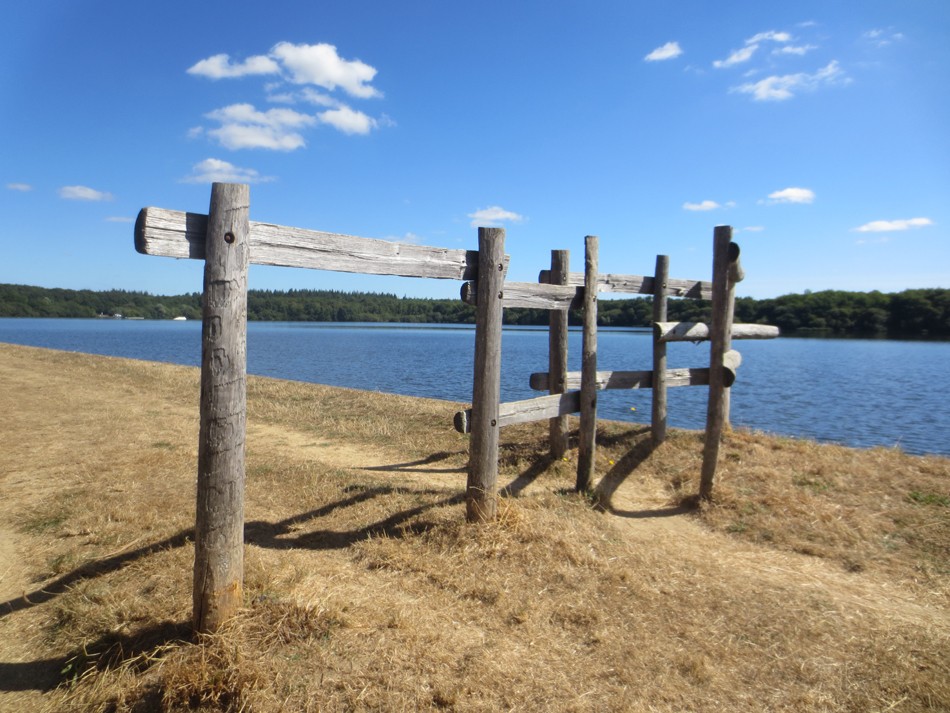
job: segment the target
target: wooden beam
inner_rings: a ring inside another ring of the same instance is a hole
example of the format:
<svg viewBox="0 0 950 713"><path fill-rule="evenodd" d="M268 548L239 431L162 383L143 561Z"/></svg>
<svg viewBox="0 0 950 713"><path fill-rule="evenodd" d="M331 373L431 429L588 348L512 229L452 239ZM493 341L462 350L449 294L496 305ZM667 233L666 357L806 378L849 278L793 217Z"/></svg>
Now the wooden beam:
<svg viewBox="0 0 950 713"><path fill-rule="evenodd" d="M710 338L710 326L704 323L696 322L657 322L653 324L656 337L662 342L691 342L704 341ZM778 327L770 325L752 324L733 324L730 333L731 339L774 339L781 335Z"/></svg>
<svg viewBox="0 0 950 713"><path fill-rule="evenodd" d="M666 440L667 423L667 346L654 331L652 342L653 369L651 413L651 437L654 447L661 444ZM653 323L666 322L668 301L667 293L669 277L669 256L657 255L655 267L653 305Z"/></svg>
<svg viewBox="0 0 950 713"><path fill-rule="evenodd" d="M477 272L477 252L457 249L448 249L393 242L250 221L248 243L249 261L253 264L306 268L357 273L465 280L475 279ZM206 215L148 207L140 212L135 225L135 247L139 253L178 258L204 259L208 219Z"/></svg>
<svg viewBox="0 0 950 713"><path fill-rule="evenodd" d="M193 626L198 633L215 632L242 607L243 573L246 408L246 349L249 189L248 185L215 183L212 188L204 277L201 376L193 601Z"/></svg>
<svg viewBox="0 0 950 713"><path fill-rule="evenodd" d="M551 310L549 314L549 371L554 377L547 389L553 395L567 392L566 381L568 354L568 312L564 310ZM561 459L568 449L569 437L568 439L569 427L567 416L560 413L549 421L549 443L552 459ZM569 271L569 263L570 255L568 250L551 250L551 274L552 284L565 285Z"/></svg>
<svg viewBox="0 0 950 713"><path fill-rule="evenodd" d="M511 308L516 307L568 311L578 298L579 289L575 287L532 283L505 282L502 288L502 308ZM478 296L476 282L467 282L462 285L461 292L461 299L468 304L477 306Z"/></svg>
<svg viewBox="0 0 950 713"><path fill-rule="evenodd" d="M466 494L466 514L468 522L483 522L495 520L497 512L497 491L499 428L498 420L500 397L502 324L503 315L501 293L504 282L504 248L505 230L500 228L478 228L478 280L483 297L476 308L476 322L471 432Z"/></svg>
<svg viewBox="0 0 950 713"><path fill-rule="evenodd" d="M649 370L640 371L596 371L596 389L601 390L616 390L649 389L653 388L653 371ZM666 370L667 387L709 386L709 367L700 368L678 368ZM731 350L724 356L724 382L728 388L735 382L738 368L741 363L741 355L736 350ZM530 374L529 384L533 390L544 391L549 390L549 375L545 371ZM580 388L582 372L567 372L565 386L568 390Z"/></svg>
<svg viewBox="0 0 950 713"><path fill-rule="evenodd" d="M498 420L499 427L560 417L579 412L580 408L580 395L578 391L570 391L562 394L556 394L519 401L500 404ZM470 433L472 409L466 409L455 414L454 421L455 429L461 433Z"/></svg>
<svg viewBox="0 0 950 713"><path fill-rule="evenodd" d="M599 241L597 236L585 236L585 279L582 345L582 364L580 418L577 471L575 488L577 492L588 492L591 488L595 469L597 388L596 383L597 353L597 321L598 247Z"/></svg>
<svg viewBox="0 0 950 713"><path fill-rule="evenodd" d="M654 295L654 276L646 276L611 274L601 274L598 279L597 287L599 292ZM712 299L712 283L703 281L667 278L667 296L674 297L701 299ZM584 285L584 273L569 273L567 284L580 287ZM549 284L551 279L551 270L542 270L539 274L539 282Z"/></svg>

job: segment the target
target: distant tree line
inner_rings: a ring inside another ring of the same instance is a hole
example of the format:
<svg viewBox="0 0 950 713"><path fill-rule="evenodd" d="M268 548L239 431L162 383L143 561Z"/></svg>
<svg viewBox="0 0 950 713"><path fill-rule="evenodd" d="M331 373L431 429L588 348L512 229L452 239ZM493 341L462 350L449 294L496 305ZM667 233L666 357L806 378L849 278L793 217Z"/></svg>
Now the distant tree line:
<svg viewBox="0 0 950 713"><path fill-rule="evenodd" d="M841 335L950 336L950 289L911 289L899 293L826 291L786 295L770 299L736 298L736 322L774 324L785 334L811 332ZM250 290L248 294L248 319L258 321L445 323L474 323L475 309L458 299L409 298L388 294L315 290ZM201 293L167 296L121 290L100 291L53 289L0 283L0 317L49 317L88 318L121 314L125 318L170 319L181 316L192 320L201 319ZM625 299L604 299L599 302L599 325L618 327L648 327L652 319L652 301L649 297ZM710 306L707 301L670 299L668 312L670 321L708 321ZM516 325L546 325L548 312L534 309L505 310L505 323ZM581 324L581 313L571 312L571 324Z"/></svg>

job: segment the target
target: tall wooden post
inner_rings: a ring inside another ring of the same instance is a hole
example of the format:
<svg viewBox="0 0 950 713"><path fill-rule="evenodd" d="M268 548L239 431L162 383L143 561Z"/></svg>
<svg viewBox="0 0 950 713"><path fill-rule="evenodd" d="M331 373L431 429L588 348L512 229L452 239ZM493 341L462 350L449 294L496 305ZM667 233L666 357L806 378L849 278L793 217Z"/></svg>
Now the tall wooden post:
<svg viewBox="0 0 950 713"><path fill-rule="evenodd" d="M549 318L549 390L551 394L560 394L566 391L567 374L569 310L551 310ZM563 457L567 450L569 429L567 415L551 418L549 424L549 437L551 456L556 459ZM569 272L569 250L551 250L551 271L550 284L567 285Z"/></svg>
<svg viewBox="0 0 950 713"><path fill-rule="evenodd" d="M699 495L701 499L711 500L721 440L727 417L726 412L724 355L730 349L733 314L729 306L730 265L738 260L738 246L732 243L732 226L717 226L714 232L712 304L711 303L709 390L707 418Z"/></svg>
<svg viewBox="0 0 950 713"><path fill-rule="evenodd" d="M205 252L202 341L201 384L193 604L193 626L198 633L214 632L242 606L246 407L246 339L249 208L249 189L248 185L215 183L212 188Z"/></svg>
<svg viewBox="0 0 950 713"><path fill-rule="evenodd" d="M490 521L496 518L499 433L500 376L501 372L502 304L504 277L504 228L478 228L478 260L475 351L470 448L466 495L467 521L472 522Z"/></svg>
<svg viewBox="0 0 950 713"><path fill-rule="evenodd" d="M652 442L655 447L665 442L667 429L667 381L666 377L667 357L667 347L666 342L661 341L657 330L653 330L653 357L651 423ZM657 255L654 279L653 310L653 323L665 322L667 318L667 285L669 270L669 256Z"/></svg>
<svg viewBox="0 0 950 713"><path fill-rule="evenodd" d="M577 492L585 492L590 490L594 472L594 460L596 445L597 360L597 301L598 279L598 236L586 236L585 241L585 272L581 386L580 403L580 425L576 487Z"/></svg>

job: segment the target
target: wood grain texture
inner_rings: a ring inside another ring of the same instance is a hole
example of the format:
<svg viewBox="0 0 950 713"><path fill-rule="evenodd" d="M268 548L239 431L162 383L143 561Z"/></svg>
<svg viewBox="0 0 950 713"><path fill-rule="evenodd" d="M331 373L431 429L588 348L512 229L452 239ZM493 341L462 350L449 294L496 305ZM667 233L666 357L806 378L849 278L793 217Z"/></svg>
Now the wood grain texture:
<svg viewBox="0 0 950 713"><path fill-rule="evenodd" d="M734 294L730 288L729 274L731 262L738 257L738 251L730 249L732 238L732 226L717 226L714 231L712 319L709 327L710 349L710 378L705 437L700 481L699 496L703 501L712 499L721 440L728 418L725 396L724 360L731 341Z"/></svg>
<svg viewBox="0 0 950 713"><path fill-rule="evenodd" d="M551 395L562 394L567 391L566 381L568 354L568 312L564 310L551 310L549 317L549 373L553 375L547 389ZM551 418L549 425L549 446L552 458L561 459L567 451L569 442L569 423L566 415L559 414ZM569 250L551 250L551 285L566 286L569 273L570 255Z"/></svg>
<svg viewBox="0 0 950 713"><path fill-rule="evenodd" d="M252 264L307 268L357 273L465 280L475 279L477 272L477 252L471 251L422 246L251 221L248 239L249 259ZM208 218L204 215L151 207L140 211L135 228L135 247L139 253L178 258L204 259Z"/></svg>
<svg viewBox="0 0 950 713"><path fill-rule="evenodd" d="M247 185L214 183L212 187L210 218L207 222L203 307L200 413L198 460L193 602L193 622L196 632L215 632L242 607L246 405L246 347L249 189Z"/></svg>
<svg viewBox="0 0 950 713"><path fill-rule="evenodd" d="M613 274L601 274L598 279L597 288L599 292L653 295L655 291L654 277L648 276ZM712 293L712 283L694 280L667 278L667 294L672 297L699 299L711 299ZM567 285L580 287L584 285L584 273L569 273ZM551 283L551 270L542 270L539 275L539 283Z"/></svg>
<svg viewBox="0 0 950 713"><path fill-rule="evenodd" d="M712 334L710 325L699 322L654 322L654 332L660 342L695 342L709 340ZM770 325L752 324L731 324L730 339L774 339L781 335L778 327Z"/></svg>
<svg viewBox="0 0 950 713"><path fill-rule="evenodd" d="M481 295L476 308L476 324L470 450L466 494L466 514L469 522L481 522L494 520L497 512L497 492L501 358L502 316L502 292L504 284L504 246L505 230L498 228L478 228L478 291Z"/></svg>
<svg viewBox="0 0 950 713"><path fill-rule="evenodd" d="M510 425L560 417L579 412L580 408L580 393L576 391L571 391L561 394L555 394L514 402L500 403L498 422L500 428ZM461 433L470 433L472 409L468 409L455 413L454 424L456 430Z"/></svg>
<svg viewBox="0 0 950 713"><path fill-rule="evenodd" d="M577 299L579 290L575 287L532 283L505 282L502 291L502 308L528 308L565 311L569 311ZM477 306L478 296L477 283L469 281L463 284L461 291L461 299L468 304Z"/></svg>
<svg viewBox="0 0 950 713"><path fill-rule="evenodd" d="M594 462L596 447L596 424L597 388L596 383L597 361L597 317L598 251L598 236L586 236L585 241L585 278L582 347L582 365L580 419L577 474L575 487L578 492L586 492L591 489L594 472Z"/></svg>

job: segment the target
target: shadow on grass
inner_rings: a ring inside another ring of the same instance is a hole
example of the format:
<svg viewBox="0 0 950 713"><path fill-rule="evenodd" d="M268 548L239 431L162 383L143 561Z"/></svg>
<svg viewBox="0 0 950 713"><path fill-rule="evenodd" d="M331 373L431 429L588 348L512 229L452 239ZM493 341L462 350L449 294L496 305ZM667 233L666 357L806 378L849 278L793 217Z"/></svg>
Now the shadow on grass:
<svg viewBox="0 0 950 713"><path fill-rule="evenodd" d="M0 619L12 613L44 603L63 593L73 585L82 580L94 578L118 571L137 560L162 551L183 546L194 539L194 529L188 529L158 542L100 560L89 562L34 591L17 598L0 603Z"/></svg>
<svg viewBox="0 0 950 713"><path fill-rule="evenodd" d="M438 452L419 460L410 462L387 465L362 467L360 470L369 471L384 472L395 471L393 472L442 473L463 473L467 470L465 466L450 468L426 468L420 467L440 462L456 456L462 456L466 455L464 451L458 451L456 452Z"/></svg>
<svg viewBox="0 0 950 713"><path fill-rule="evenodd" d="M140 670L145 670L153 659L150 655L169 644L192 641L191 622L171 622L167 621L152 625L136 632L127 634L107 633L94 642L86 644L63 656L28 662L6 663L0 662L0 691L34 691L48 692L64 683L76 680L92 669L103 671L133 662L133 666Z"/></svg>
<svg viewBox="0 0 950 713"><path fill-rule="evenodd" d="M464 494L458 494L402 510L372 524L353 530L323 530L309 531L296 536L290 536L296 527L321 518L340 508L353 506L380 497L390 496L402 492L393 487L377 487L366 489L346 499L273 523L261 521L253 521L245 523L245 543L271 549L306 549L321 550L342 549L374 536L399 538L424 532L433 526L430 522L408 522L427 511L446 506L458 504L464 501ZM410 492L414 495L440 495L442 491L427 489Z"/></svg>

